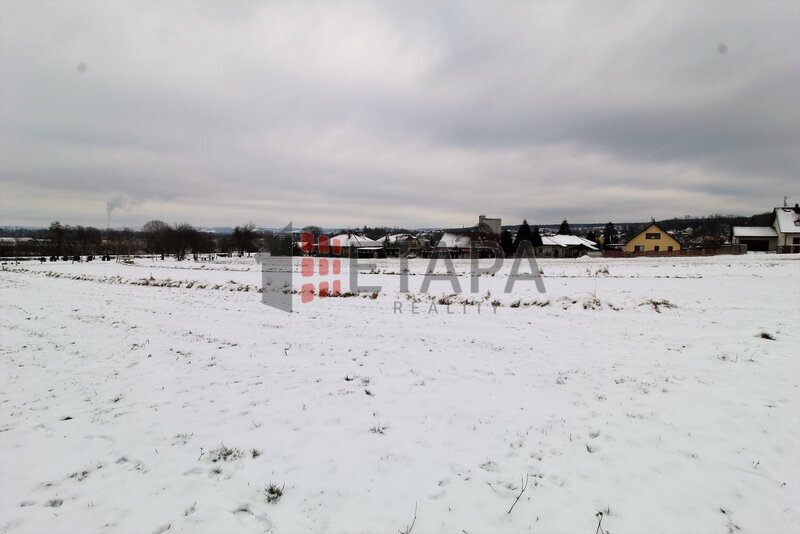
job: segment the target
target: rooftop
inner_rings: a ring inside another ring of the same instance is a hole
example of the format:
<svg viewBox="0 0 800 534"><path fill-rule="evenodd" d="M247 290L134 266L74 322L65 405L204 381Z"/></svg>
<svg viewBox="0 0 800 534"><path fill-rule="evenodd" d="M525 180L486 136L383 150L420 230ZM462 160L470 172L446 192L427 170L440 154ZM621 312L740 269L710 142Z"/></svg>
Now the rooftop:
<svg viewBox="0 0 800 534"><path fill-rule="evenodd" d="M774 216L777 221L779 231L782 233L800 233L800 209L789 207L780 207L774 209Z"/></svg>
<svg viewBox="0 0 800 534"><path fill-rule="evenodd" d="M777 233L773 227L752 227L734 226L732 232L734 237L776 237Z"/></svg>

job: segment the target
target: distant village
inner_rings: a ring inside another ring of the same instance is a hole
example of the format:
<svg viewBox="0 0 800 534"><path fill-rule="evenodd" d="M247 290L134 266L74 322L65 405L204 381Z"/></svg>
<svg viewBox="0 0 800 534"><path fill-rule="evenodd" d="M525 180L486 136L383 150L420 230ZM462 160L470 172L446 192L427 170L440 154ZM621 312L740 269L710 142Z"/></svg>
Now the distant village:
<svg viewBox="0 0 800 534"><path fill-rule="evenodd" d="M530 226L526 220L516 225L503 225L502 219L478 215L475 226L411 231L403 228L365 227L358 229L326 230L313 226L293 230L289 235L258 228L251 223L229 229L197 229L186 223L170 225L161 221L149 221L140 229L101 229L90 227L64 225L57 221L42 229L0 228L0 257L6 259L50 261L80 261L149 255L199 260L231 256L242 256L262 251L283 255L331 255L331 247L337 247L337 253L367 257L429 257L435 254L446 254L453 258L494 256L499 248L507 256L513 255L524 240L530 243L536 256L542 258L576 258L584 255L612 257L741 254L748 252L783 253L800 253L800 207L796 204L749 217L713 215L699 218L687 217L641 223L609 223L597 225L571 225L566 219L558 225Z"/></svg>
<svg viewBox="0 0 800 534"><path fill-rule="evenodd" d="M800 253L800 207L796 206L774 208L768 226L732 225L721 222L723 217L711 217L694 226L678 219L665 222L618 226L610 222L602 226L584 226L572 228L566 219L557 227L532 227L525 221L517 227L504 227L501 219L480 215L475 226L464 228L414 233L406 232L385 233L378 229L364 228L361 233L350 231L324 239L363 256L390 257L404 254L425 257L445 251L451 258L464 258L474 254L481 256L493 256L496 249L501 248L506 256L513 255L522 241L531 243L536 256L542 258L576 258L584 255L612 257L642 255L694 255L741 254L751 251L785 253ZM317 241L307 238L296 243L296 254L308 255L319 254L318 235L308 231L305 235L317 237Z"/></svg>

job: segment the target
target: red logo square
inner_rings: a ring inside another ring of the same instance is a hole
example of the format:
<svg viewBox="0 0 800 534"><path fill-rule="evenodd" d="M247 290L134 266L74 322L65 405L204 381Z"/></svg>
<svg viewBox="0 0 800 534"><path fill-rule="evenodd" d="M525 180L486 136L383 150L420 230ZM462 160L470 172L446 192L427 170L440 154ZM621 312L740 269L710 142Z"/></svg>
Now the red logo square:
<svg viewBox="0 0 800 534"><path fill-rule="evenodd" d="M309 277L313 276L314 272L314 262L313 258L303 258L301 261L301 276L305 277Z"/></svg>

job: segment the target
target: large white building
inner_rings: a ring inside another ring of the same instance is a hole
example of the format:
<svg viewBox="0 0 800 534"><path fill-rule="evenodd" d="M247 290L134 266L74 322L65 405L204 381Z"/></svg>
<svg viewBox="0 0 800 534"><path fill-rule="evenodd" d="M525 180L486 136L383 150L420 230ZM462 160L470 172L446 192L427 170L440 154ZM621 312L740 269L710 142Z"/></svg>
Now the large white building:
<svg viewBox="0 0 800 534"><path fill-rule="evenodd" d="M773 213L772 226L775 230L777 235L777 253L800 253L800 206L796 205L792 208L784 207L775 209Z"/></svg>
<svg viewBox="0 0 800 534"><path fill-rule="evenodd" d="M542 257L565 258L578 257L585 254L590 251L598 251L597 243L582 237L570 235L554 235L552 236L542 236L542 245L536 248L535 252L537 256Z"/></svg>
<svg viewBox="0 0 800 534"><path fill-rule="evenodd" d="M796 203L794 207L780 207L774 208L771 225L766 227L747 227L737 226L732 228L731 237L733 244L746 245L749 251L769 251L781 253L800 253L800 207Z"/></svg>
<svg viewBox="0 0 800 534"><path fill-rule="evenodd" d="M502 225L501 218L489 218L484 215L480 215L478 225L478 231L484 233L499 235L502 231Z"/></svg>

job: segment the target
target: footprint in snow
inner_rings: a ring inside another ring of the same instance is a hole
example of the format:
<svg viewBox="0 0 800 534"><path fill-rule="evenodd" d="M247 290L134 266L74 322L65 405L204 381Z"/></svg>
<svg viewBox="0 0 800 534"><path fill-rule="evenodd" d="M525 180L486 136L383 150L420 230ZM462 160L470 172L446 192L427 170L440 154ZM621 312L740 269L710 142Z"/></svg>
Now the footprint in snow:
<svg viewBox="0 0 800 534"><path fill-rule="evenodd" d="M497 472L498 470L498 464L495 462L490 460L480 464L480 468L490 472Z"/></svg>
<svg viewBox="0 0 800 534"><path fill-rule="evenodd" d="M599 447L595 444L591 444L587 443L586 446L586 450L591 454L592 454L596 453L599 449Z"/></svg>
<svg viewBox="0 0 800 534"><path fill-rule="evenodd" d="M430 494L428 498L431 500L436 500L440 499L446 495L446 491L443 490L432 494Z"/></svg>

